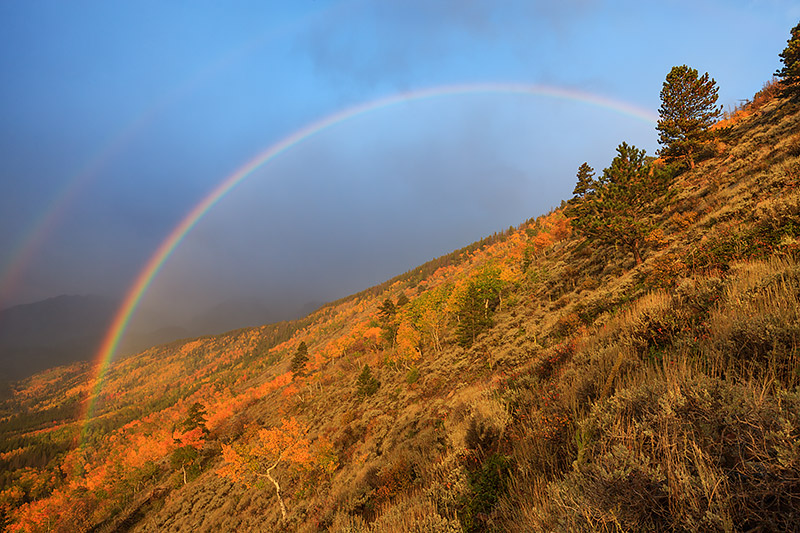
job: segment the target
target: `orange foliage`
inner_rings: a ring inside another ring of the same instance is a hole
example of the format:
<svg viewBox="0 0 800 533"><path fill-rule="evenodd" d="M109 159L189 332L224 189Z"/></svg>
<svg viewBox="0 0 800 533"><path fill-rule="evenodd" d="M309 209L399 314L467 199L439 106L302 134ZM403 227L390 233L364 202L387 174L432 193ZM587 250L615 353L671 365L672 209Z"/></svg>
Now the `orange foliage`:
<svg viewBox="0 0 800 533"><path fill-rule="evenodd" d="M299 392L299 390L296 386L292 385L290 385L284 389L281 393L284 398L289 398L295 395Z"/></svg>
<svg viewBox="0 0 800 533"><path fill-rule="evenodd" d="M250 483L249 475L266 476L276 466L282 462L286 462L306 466L311 465L314 461L309 441L306 437L307 427L303 424L297 421L294 416L289 419L283 419L280 426L267 429L260 429L257 433L257 441L251 445L239 451L228 445L222 445L223 465L217 473L236 482Z"/></svg>
<svg viewBox="0 0 800 533"><path fill-rule="evenodd" d="M202 428L197 427L189 431L174 436L174 439L182 446L190 446L198 450L202 449L205 443L205 434Z"/></svg>
<svg viewBox="0 0 800 533"><path fill-rule="evenodd" d="M533 239L533 244L534 248L537 253L545 249L550 247L554 242L554 237L548 233L543 232L536 235Z"/></svg>
<svg viewBox="0 0 800 533"><path fill-rule="evenodd" d="M203 345L203 341L199 340L195 340L187 343L180 347L180 354L187 355L196 349Z"/></svg>
<svg viewBox="0 0 800 533"><path fill-rule="evenodd" d="M293 376L293 372L287 372L283 374L276 377L271 381L267 383L267 390L271 391L284 386L292 382Z"/></svg>
<svg viewBox="0 0 800 533"><path fill-rule="evenodd" d="M374 346L378 345L380 341L382 331L380 327L368 327L363 333L363 337L369 345Z"/></svg>
<svg viewBox="0 0 800 533"><path fill-rule="evenodd" d="M283 419L280 427L258 430L259 443L255 451L257 455L267 458L274 457L280 460L286 460L294 463L305 464L310 463L312 459L309 449L309 441L305 437L308 428L294 417Z"/></svg>

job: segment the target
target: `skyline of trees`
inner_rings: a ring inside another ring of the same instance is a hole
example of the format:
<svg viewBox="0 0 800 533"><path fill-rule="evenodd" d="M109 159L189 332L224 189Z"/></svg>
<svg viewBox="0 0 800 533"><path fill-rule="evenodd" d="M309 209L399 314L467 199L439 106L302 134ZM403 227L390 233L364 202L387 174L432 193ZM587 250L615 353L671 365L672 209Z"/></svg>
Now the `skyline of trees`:
<svg viewBox="0 0 800 533"><path fill-rule="evenodd" d="M782 94L787 95L795 95L800 94L800 21L796 26L790 30L790 38L788 39L786 48L779 54L783 67L774 74L781 79L782 89Z"/></svg>

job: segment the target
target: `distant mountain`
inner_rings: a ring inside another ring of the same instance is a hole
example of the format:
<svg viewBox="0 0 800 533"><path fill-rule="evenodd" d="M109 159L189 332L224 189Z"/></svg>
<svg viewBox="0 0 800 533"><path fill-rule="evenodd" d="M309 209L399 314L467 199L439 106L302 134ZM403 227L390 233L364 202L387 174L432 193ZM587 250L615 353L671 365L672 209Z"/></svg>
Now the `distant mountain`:
<svg viewBox="0 0 800 533"><path fill-rule="evenodd" d="M0 381L21 379L48 368L91 359L95 353L109 325L117 304L111 300L96 296L73 296L63 295L38 302L11 307L0 311Z"/></svg>
<svg viewBox="0 0 800 533"><path fill-rule="evenodd" d="M96 296L73 296L63 295L34 303L15 306L0 311L0 382L19 380L46 369L81 361L87 361L94 357L117 309L119 302ZM245 327L262 325L285 319L286 312L272 309L257 301L237 301L231 300L212 307L198 314L186 324L163 324L151 330L146 326L127 331L119 348L120 353L134 353L146 348L194 336L217 334ZM291 313L292 317L306 315L322 304L309 302L302 310Z"/></svg>

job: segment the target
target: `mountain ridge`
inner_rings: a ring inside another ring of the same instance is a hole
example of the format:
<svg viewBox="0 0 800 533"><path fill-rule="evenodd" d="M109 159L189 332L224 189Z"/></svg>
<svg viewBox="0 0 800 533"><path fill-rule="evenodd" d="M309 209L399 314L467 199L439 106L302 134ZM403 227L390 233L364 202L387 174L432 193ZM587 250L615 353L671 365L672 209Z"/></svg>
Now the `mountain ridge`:
<svg viewBox="0 0 800 533"><path fill-rule="evenodd" d="M800 304L800 224L800 101L769 94L727 118L721 133L697 168L675 173L669 206L649 216L659 229L648 234L641 265L625 248L595 243L574 231L562 207L321 308L302 319L168 343L113 362L100 382L87 380L85 365L52 369L18 384L0 412L1 508L11 531L72 527L97 531L286 530L290 531L687 530L789 529L796 523L800 488L800 395ZM270 470L263 458L278 458Z"/></svg>

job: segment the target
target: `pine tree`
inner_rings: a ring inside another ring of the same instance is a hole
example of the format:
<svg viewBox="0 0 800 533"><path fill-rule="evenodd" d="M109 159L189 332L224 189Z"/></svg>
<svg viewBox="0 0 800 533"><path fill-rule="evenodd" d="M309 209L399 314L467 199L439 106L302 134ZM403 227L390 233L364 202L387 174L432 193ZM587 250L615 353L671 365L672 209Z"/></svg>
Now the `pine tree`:
<svg viewBox="0 0 800 533"><path fill-rule="evenodd" d="M203 434L208 435L209 431L206 426L206 412L204 406L198 402L193 403L187 412L187 416L181 424L181 429L186 432L190 431L196 428L200 428Z"/></svg>
<svg viewBox="0 0 800 533"><path fill-rule="evenodd" d="M376 392L380 386L380 382L372 375L371 370L368 364L365 364L360 375L359 376L356 383L357 391L357 396L361 398L368 396L370 396Z"/></svg>
<svg viewBox="0 0 800 533"><path fill-rule="evenodd" d="M787 95L793 95L800 94L800 22L791 31L791 37L788 39L786 47L779 55L784 66L774 74L781 79L782 94Z"/></svg>
<svg viewBox="0 0 800 533"><path fill-rule="evenodd" d="M659 132L659 143L664 145L659 154L667 160L683 159L690 168L694 168L696 159L704 144L711 136L710 127L721 115L721 106L717 107L718 88L714 79L709 79L708 72L699 77L697 70L684 65L673 67L667 76L660 94L662 104L659 110L660 117L656 128Z"/></svg>
<svg viewBox="0 0 800 533"><path fill-rule="evenodd" d="M395 305L388 296L384 301L379 308L379 316L383 322L389 322L393 319L396 314L397 310Z"/></svg>
<svg viewBox="0 0 800 533"><path fill-rule="evenodd" d="M575 228L588 238L602 243L620 246L631 252L637 264L642 262L641 252L647 236L655 227L648 215L661 209L669 199L668 192L671 179L670 170L656 167L650 164L644 150L640 150L623 142L617 149L617 156L613 159L610 167L605 169L601 178L594 183L594 191L579 199L576 204L570 211L570 215L575 217L572 223Z"/></svg>
<svg viewBox="0 0 800 533"><path fill-rule="evenodd" d="M387 297L378 309L382 330L382 336L390 346L394 347L398 329L398 324L395 319L397 314L397 308L390 298Z"/></svg>
<svg viewBox="0 0 800 533"><path fill-rule="evenodd" d="M401 308L408 304L409 300L405 293L401 292L397 299L396 308Z"/></svg>
<svg viewBox="0 0 800 533"><path fill-rule="evenodd" d="M303 375L305 372L305 367L308 360L308 353L307 346L304 341L301 341L291 362L291 370L294 374L299 375Z"/></svg>
<svg viewBox="0 0 800 533"><path fill-rule="evenodd" d="M466 347L471 346L480 333L494 326L493 315L500 303L502 284L499 275L499 270L488 268L481 272L466 286L466 290L460 295L458 307L458 324L456 328L456 334L460 345Z"/></svg>
<svg viewBox="0 0 800 533"><path fill-rule="evenodd" d="M582 198L594 191L597 186L597 182L594 178L594 169L585 162L578 168L577 178L577 182L573 192L574 198Z"/></svg>

